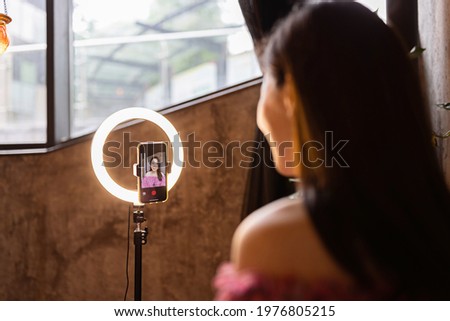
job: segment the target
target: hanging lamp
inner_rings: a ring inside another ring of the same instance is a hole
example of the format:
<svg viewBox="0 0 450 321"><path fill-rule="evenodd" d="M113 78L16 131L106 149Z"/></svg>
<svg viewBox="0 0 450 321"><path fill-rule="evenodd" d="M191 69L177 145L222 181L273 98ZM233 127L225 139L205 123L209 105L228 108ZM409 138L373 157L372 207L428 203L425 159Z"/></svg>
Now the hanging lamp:
<svg viewBox="0 0 450 321"><path fill-rule="evenodd" d="M0 13L0 55L1 55L5 52L9 45L9 39L7 33L6 25L10 23L12 20L7 14L7 9L6 0L3 0L4 4L4 9L5 13Z"/></svg>

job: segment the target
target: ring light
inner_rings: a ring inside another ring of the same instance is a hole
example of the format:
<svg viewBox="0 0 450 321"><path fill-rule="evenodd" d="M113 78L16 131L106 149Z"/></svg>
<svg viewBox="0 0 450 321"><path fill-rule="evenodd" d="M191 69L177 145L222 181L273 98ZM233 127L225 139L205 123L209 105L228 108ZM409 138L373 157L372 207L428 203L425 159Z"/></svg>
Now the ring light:
<svg viewBox="0 0 450 321"><path fill-rule="evenodd" d="M133 107L118 111L105 119L96 132L93 139L91 147L91 159L93 168L97 178L104 188L114 196L122 200L136 204L140 204L137 190L131 190L124 188L115 182L110 176L104 165L103 156L103 147L110 132L119 124L134 119L141 119L149 121L153 123L162 129L172 143L172 150L173 160L171 166L171 178L168 182L168 191L174 186L180 176L184 159L184 154L183 149L178 132L172 124L162 115L152 110L138 107Z"/></svg>

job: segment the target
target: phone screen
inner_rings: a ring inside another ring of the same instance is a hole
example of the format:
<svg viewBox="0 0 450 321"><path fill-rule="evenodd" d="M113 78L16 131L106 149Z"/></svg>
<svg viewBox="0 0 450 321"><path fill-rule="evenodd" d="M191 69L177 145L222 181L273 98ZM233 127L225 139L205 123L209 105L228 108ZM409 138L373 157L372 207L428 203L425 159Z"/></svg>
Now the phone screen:
<svg viewBox="0 0 450 321"><path fill-rule="evenodd" d="M138 186L140 201L142 203L163 202L167 200L168 195L167 186L167 145L163 142L148 142L139 144L138 149L138 166L139 170L138 181Z"/></svg>

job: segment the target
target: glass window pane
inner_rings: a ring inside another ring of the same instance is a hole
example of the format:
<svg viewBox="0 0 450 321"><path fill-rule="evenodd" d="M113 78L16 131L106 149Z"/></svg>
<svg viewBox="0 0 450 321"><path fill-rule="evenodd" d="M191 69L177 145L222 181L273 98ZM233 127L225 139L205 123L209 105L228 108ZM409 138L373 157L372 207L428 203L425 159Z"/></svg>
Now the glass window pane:
<svg viewBox="0 0 450 321"><path fill-rule="evenodd" d="M17 0L8 2L8 15L12 18L12 22L7 25L8 35L10 39L10 46L4 55L0 56L0 144L46 143L46 135L47 92L46 85L46 13L45 0Z"/></svg>
<svg viewBox="0 0 450 321"><path fill-rule="evenodd" d="M260 76L260 71L253 51L252 40L247 30L237 0L136 0L129 2L114 0L74 0L73 26L74 34L74 66L72 120L72 136L78 136L96 129L102 120L114 111L131 106L142 106L156 110L215 91L222 88Z"/></svg>
<svg viewBox="0 0 450 321"><path fill-rule="evenodd" d="M378 14L381 19L383 19L386 23L387 19L387 1L385 0L358 0L356 1L364 5L373 11L377 11Z"/></svg>

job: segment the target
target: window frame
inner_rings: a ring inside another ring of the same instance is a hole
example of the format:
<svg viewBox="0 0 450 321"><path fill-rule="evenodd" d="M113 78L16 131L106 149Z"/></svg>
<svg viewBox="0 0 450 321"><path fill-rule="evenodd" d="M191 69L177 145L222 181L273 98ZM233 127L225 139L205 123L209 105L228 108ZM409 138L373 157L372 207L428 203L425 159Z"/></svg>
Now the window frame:
<svg viewBox="0 0 450 321"><path fill-rule="evenodd" d="M46 0L46 9L47 15L46 22L47 26L46 35L47 39L46 60L47 107L47 116L46 143L4 144L0 145L0 154L9 154L42 153L53 150L58 145L66 141L70 140L70 106L71 102L70 83L70 63L72 60L70 47L72 39L71 27L71 12L72 0L64 1Z"/></svg>
<svg viewBox="0 0 450 321"><path fill-rule="evenodd" d="M46 143L4 144L0 144L0 155L19 154L31 154L46 153L91 139L92 133L73 138L70 137L72 93L71 84L73 53L71 46L73 40L72 25L72 12L73 4L72 0L62 1L46 0L47 24L46 76L47 82L47 118ZM416 46L418 39L418 0L387 0L387 10L388 22L395 25L409 47ZM261 83L261 76L233 86L229 86L214 92L177 104L158 110L163 114L184 108L248 87Z"/></svg>

